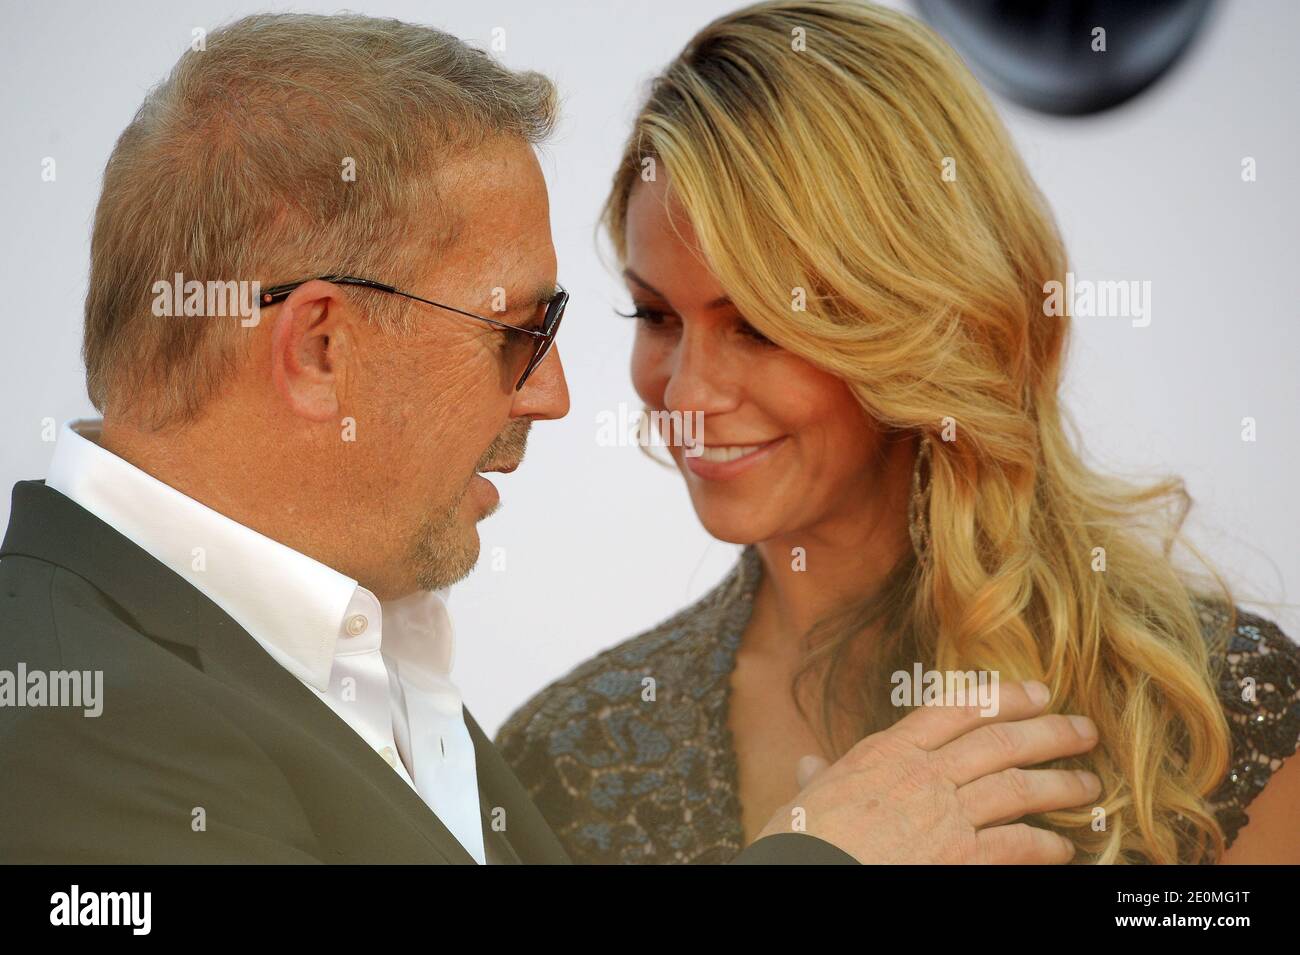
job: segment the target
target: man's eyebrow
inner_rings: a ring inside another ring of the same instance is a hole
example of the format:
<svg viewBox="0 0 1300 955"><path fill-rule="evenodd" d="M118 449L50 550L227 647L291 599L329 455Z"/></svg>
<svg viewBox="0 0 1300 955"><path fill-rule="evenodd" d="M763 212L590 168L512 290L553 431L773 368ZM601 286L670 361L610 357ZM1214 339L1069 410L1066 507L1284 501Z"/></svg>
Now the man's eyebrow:
<svg viewBox="0 0 1300 955"><path fill-rule="evenodd" d="M630 269L624 269L622 275L664 301L668 302L668 298ZM723 295L705 304L704 309L711 310L728 307L733 304L729 296Z"/></svg>
<svg viewBox="0 0 1300 955"><path fill-rule="evenodd" d="M558 285L553 282L538 284L531 292L518 296L508 296L506 301L507 307L502 314L509 315L524 311L534 312L540 305L548 304L556 295L559 290Z"/></svg>

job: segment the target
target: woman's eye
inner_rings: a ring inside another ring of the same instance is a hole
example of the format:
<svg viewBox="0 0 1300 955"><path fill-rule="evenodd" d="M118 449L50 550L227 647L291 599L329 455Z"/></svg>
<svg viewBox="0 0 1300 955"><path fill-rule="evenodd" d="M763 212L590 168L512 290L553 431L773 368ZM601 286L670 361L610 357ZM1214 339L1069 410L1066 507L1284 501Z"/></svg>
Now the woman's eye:
<svg viewBox="0 0 1300 955"><path fill-rule="evenodd" d="M653 327L660 327L664 325L667 315L665 311L636 305L630 313L616 312L621 317L638 320L644 324Z"/></svg>
<svg viewBox="0 0 1300 955"><path fill-rule="evenodd" d="M761 344L776 345L770 339L747 322L741 321L739 324L739 328L742 334Z"/></svg>

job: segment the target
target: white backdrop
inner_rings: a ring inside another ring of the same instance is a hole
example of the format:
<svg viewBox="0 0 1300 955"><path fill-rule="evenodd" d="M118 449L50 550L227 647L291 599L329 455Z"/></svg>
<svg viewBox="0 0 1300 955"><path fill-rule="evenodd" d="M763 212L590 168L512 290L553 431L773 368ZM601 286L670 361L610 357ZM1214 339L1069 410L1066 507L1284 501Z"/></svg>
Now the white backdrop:
<svg viewBox="0 0 1300 955"><path fill-rule="evenodd" d="M1236 582L1267 601L1294 601L1300 581L1295 490L1300 413L1298 308L1295 292L1300 96L1293 42L1300 29L1300 5L1288 0L1223 2L1184 62L1140 99L1093 119L1048 119L998 102L1032 170L1056 211L1080 278L1152 282L1151 324L1135 329L1128 319L1077 319L1066 392L1096 462L1132 476L1182 473L1194 497L1193 536ZM632 328L611 311L627 304L620 283L595 254L594 221L645 81L707 20L738 5L732 0L661 0L657 3L493 0L463 4L363 0L349 9L438 26L485 48L503 27L507 65L542 70L556 79L565 101L562 125L542 160L550 184L561 279L573 295L560 343L573 397L569 418L536 426L524 468L499 480L504 507L480 527L485 557L504 547L505 569L493 571L487 561L452 594L458 641L455 674L473 711L489 733L534 690L595 652L651 625L703 592L729 568L737 548L710 540L697 524L679 479L632 448L597 445L597 415L637 401L626 374ZM8 522L8 489L16 480L43 477L53 446L42 441L42 421L88 415L79 353L89 227L104 161L144 95L189 44L192 31L267 8L337 12L333 5L204 0L5 3L0 49L0 265L5 305L0 312L0 519ZM1300 636L1296 611L1272 606L1266 613ZM1239 168L1247 155L1258 161L1258 182L1242 183ZM1258 441L1242 441L1241 422L1256 418ZM43 158L56 158L57 180L41 181Z"/></svg>

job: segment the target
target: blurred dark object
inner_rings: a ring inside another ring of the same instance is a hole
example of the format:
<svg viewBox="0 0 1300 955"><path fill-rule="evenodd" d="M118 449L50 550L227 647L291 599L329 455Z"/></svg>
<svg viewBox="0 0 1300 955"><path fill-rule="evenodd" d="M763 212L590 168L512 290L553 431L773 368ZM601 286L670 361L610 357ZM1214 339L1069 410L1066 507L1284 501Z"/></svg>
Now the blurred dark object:
<svg viewBox="0 0 1300 955"><path fill-rule="evenodd" d="M1007 98L1035 110L1057 115L1083 115L1109 109L1137 95L1165 73L1188 47L1208 15L1212 0L915 0L922 16L959 52L982 81ZM1104 52L1094 48L1099 44L1098 28L1104 29Z"/></svg>

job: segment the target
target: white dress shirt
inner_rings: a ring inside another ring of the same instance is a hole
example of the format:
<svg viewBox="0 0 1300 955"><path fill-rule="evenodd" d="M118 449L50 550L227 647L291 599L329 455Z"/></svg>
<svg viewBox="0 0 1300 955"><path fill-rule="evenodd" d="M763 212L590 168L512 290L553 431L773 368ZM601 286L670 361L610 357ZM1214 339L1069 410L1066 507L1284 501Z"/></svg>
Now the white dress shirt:
<svg viewBox="0 0 1300 955"><path fill-rule="evenodd" d="M59 435L46 483L124 535L208 597L240 625L280 664L332 709L409 784L480 865L485 857L474 748L464 717L461 694L451 680L455 637L445 602L449 591L419 592L384 604L352 579L205 506L99 446L100 421L78 421L67 423Z"/></svg>

